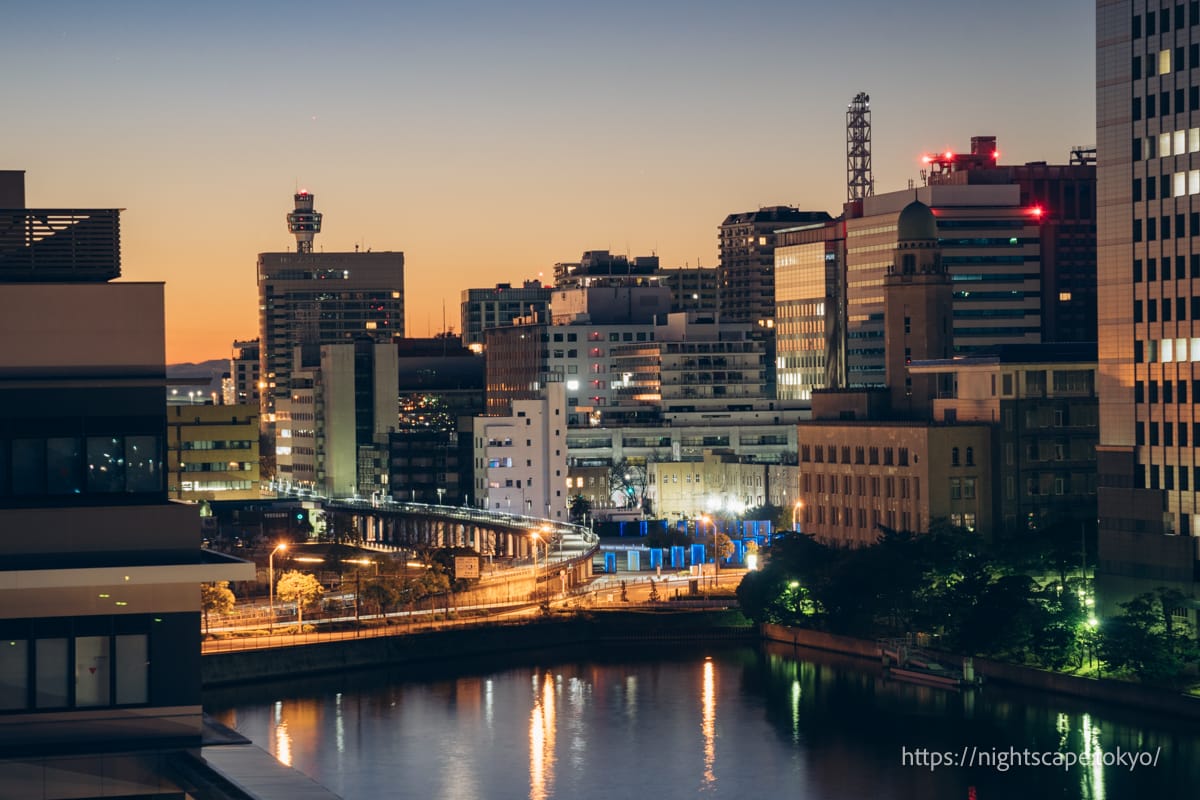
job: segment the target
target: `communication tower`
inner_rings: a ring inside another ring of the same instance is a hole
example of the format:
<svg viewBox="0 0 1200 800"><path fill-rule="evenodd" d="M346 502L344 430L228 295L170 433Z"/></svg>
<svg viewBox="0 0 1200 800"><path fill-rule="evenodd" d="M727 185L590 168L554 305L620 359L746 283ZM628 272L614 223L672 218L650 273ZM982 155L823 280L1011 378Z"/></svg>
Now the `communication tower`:
<svg viewBox="0 0 1200 800"><path fill-rule="evenodd" d="M297 253L311 253L314 235L320 232L321 228L322 214L313 210L314 196L306 190L302 189L294 195L295 209L287 215L288 230L295 235L297 242Z"/></svg>
<svg viewBox="0 0 1200 800"><path fill-rule="evenodd" d="M874 195L874 190L870 153L871 145L871 119L868 94L859 92L848 106L846 117L847 187L847 201L853 201Z"/></svg>

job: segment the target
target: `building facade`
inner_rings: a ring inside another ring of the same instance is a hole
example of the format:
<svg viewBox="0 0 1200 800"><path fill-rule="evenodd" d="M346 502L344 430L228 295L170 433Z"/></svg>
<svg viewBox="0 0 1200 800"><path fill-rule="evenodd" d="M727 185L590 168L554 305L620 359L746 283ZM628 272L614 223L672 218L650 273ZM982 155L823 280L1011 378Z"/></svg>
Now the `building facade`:
<svg viewBox="0 0 1200 800"><path fill-rule="evenodd" d="M298 237L308 236L307 248L300 237L295 253L259 253L257 268L259 302L260 381L266 384L262 397L262 423L268 431L273 428L276 400L288 397L297 346L348 343L365 336L376 342L388 342L404 333L404 255L400 252L376 252L328 253L312 251L312 230L305 234L294 230ZM305 201L311 213L312 195L301 193L296 196L297 209L290 218L301 212Z"/></svg>
<svg viewBox="0 0 1200 800"><path fill-rule="evenodd" d="M287 486L308 489L329 497L367 496L390 493L388 438L397 428L399 411L397 349L392 343L380 344L364 338L353 343L297 348L290 396L279 400L277 407L276 443L277 481Z"/></svg>
<svg viewBox="0 0 1200 800"><path fill-rule="evenodd" d="M478 352L482 351L486 343L484 332L492 328L510 326L516 318L527 317L544 318L552 289L538 280L525 280L521 286L515 287L508 283L501 283L491 288L466 289L461 293L460 314L461 334L464 345Z"/></svg>
<svg viewBox="0 0 1200 800"><path fill-rule="evenodd" d="M260 498L259 405L243 403L235 405L201 405L169 404L167 410L167 489L169 498L192 502L202 500L250 500Z"/></svg>
<svg viewBox="0 0 1200 800"><path fill-rule="evenodd" d="M825 212L805 212L788 206L772 206L749 212L729 214L718 229L720 316L724 322L768 325L775 317L775 262L776 230L800 225L824 223L832 218Z"/></svg>
<svg viewBox="0 0 1200 800"><path fill-rule="evenodd" d="M201 744L200 581L254 579L253 565L235 561L209 562L201 549L197 508L167 501L164 304L162 283L108 282L120 275L119 210L24 209L13 204L23 199L23 172L0 175L0 230L10 231L0 247L0 529L13 534L0 540L0 677L0 788L13 797L97 797L111 791L113 775L122 775L124 794L184 793L169 776L170 764ZM57 232L34 232L48 220L54 220Z"/></svg>
<svg viewBox="0 0 1200 800"><path fill-rule="evenodd" d="M1098 601L1106 613L1117 613L1116 604L1135 594L1168 585L1195 599L1200 568L1200 525L1195 493L1200 481L1200 418L1195 411L1200 389L1200 230L1200 127L1200 82L1197 77L1200 11L1195 4L1162 5L1144 0L1097 0L1097 228L1100 445L1098 449L1099 558L1097 568ZM1184 612L1195 623L1195 607Z"/></svg>
<svg viewBox="0 0 1200 800"><path fill-rule="evenodd" d="M570 491L567 480L567 437L564 387L559 383L551 383L543 391L542 398L534 400L514 400L510 415L475 417L474 424L475 475L474 493L481 506L493 511L564 521L568 519L567 505Z"/></svg>
<svg viewBox="0 0 1200 800"><path fill-rule="evenodd" d="M842 268L845 263L845 226L842 220L783 229L776 233L775 266L775 285L776 393L780 401L811 401L813 389L837 388L845 385L845 330Z"/></svg>

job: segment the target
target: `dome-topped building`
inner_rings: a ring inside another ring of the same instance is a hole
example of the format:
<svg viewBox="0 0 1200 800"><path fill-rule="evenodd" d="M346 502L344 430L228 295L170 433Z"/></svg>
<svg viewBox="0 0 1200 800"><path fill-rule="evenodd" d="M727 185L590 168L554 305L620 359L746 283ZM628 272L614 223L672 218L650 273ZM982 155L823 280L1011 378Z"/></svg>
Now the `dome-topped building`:
<svg viewBox="0 0 1200 800"><path fill-rule="evenodd" d="M897 220L897 243L920 241L936 241L938 237L936 220L931 209L922 202L915 200L902 209Z"/></svg>

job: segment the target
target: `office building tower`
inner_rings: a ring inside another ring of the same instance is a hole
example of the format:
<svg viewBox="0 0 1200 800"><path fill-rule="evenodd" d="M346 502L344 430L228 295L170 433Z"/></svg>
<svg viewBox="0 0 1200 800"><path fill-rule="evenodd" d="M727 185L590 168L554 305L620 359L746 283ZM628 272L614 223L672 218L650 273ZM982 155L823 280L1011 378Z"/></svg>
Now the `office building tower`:
<svg viewBox="0 0 1200 800"><path fill-rule="evenodd" d="M775 316L776 376L777 396L780 401L811 401L813 390L845 386L845 313L842 269L845 262L845 223L840 219L782 229L776 232L775 269Z"/></svg>
<svg viewBox="0 0 1200 800"><path fill-rule="evenodd" d="M226 404L247 404L260 405L261 357L258 338L253 340L233 342L230 363L230 377L229 392L224 399Z"/></svg>
<svg viewBox="0 0 1200 800"><path fill-rule="evenodd" d="M27 209L11 205L23 201L23 172L0 172L0 467L0 560L5 578L0 591L0 793L14 797L97 797L111 794L184 796L171 775L201 744L200 645L200 581L254 579L254 565L202 552L197 508L168 501L165 466L166 396L163 284L111 281L120 276L119 209Z"/></svg>
<svg viewBox="0 0 1200 800"><path fill-rule="evenodd" d="M515 318L544 315L548 305L551 289L537 280L525 280L521 286L515 287L507 283L501 283L491 288L464 289L461 295L461 332L464 345L477 352L482 352L485 342L485 331L492 328L510 326Z"/></svg>
<svg viewBox="0 0 1200 800"><path fill-rule="evenodd" d="M768 326L775 316L775 269L774 254L777 230L805 224L823 223L831 218L826 212L807 212L785 206L772 206L750 212L729 214L719 227L719 303L722 322L747 323Z"/></svg>
<svg viewBox="0 0 1200 800"><path fill-rule="evenodd" d="M370 496L388 493L388 436L396 430L399 412L397 350L393 343L377 343L364 336L353 343L299 347L293 357L295 366L289 397L277 400L276 443L277 481L287 486L307 489L328 497Z"/></svg>
<svg viewBox="0 0 1200 800"><path fill-rule="evenodd" d="M312 211L313 196L303 190L295 195L296 208L288 217L289 228L297 237L296 253L259 253L258 267L261 381L266 384L261 399L264 429L272 430L277 399L288 398L297 345L347 344L363 336L377 342L388 342L404 334L404 255L400 252L352 252L334 253L314 252L312 238L320 229L320 215Z"/></svg>
<svg viewBox="0 0 1200 800"><path fill-rule="evenodd" d="M852 387L885 386L884 280L897 244L897 218L914 199L933 209L942 261L950 277L954 291L953 352L959 355L1002 344L1039 343L1042 339L1041 319L1040 210L1021 205L1021 189L1015 184L946 185L932 183L921 188L874 195L847 206L845 292L846 314L846 385Z"/></svg>
<svg viewBox="0 0 1200 800"><path fill-rule="evenodd" d="M1200 8L1196 3L1172 5L1126 0L1097 0L1097 193L1098 335L1100 442L1098 449L1098 601L1104 613L1119 613L1118 603L1162 585L1196 598L1200 563L1200 521L1196 501L1200 477L1200 417L1196 410L1200 392L1200 170L1196 169L1200 140L1200 87L1196 78L1197 46L1186 42L1200 40ZM1194 602L1177 611L1195 623Z"/></svg>

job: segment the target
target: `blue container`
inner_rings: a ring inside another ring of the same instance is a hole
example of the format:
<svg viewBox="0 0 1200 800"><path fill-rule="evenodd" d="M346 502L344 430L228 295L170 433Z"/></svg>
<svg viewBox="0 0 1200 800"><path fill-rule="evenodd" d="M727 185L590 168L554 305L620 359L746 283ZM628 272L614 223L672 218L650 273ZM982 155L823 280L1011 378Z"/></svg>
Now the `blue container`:
<svg viewBox="0 0 1200 800"><path fill-rule="evenodd" d="M616 573L617 569L616 562L616 553L608 552L610 553L604 553L604 571L609 574Z"/></svg>
<svg viewBox="0 0 1200 800"><path fill-rule="evenodd" d="M649 564L651 569L657 569L663 566L663 548L653 548L649 550Z"/></svg>
<svg viewBox="0 0 1200 800"><path fill-rule="evenodd" d="M686 565L686 550L685 546L672 546L670 549L670 566L674 569L683 569Z"/></svg>
<svg viewBox="0 0 1200 800"><path fill-rule="evenodd" d="M627 551L627 570L635 572L640 571L640 557L641 555L640 551L632 550Z"/></svg>
<svg viewBox="0 0 1200 800"><path fill-rule="evenodd" d="M690 546L690 560L693 565L706 563L705 546L702 544L694 544Z"/></svg>

